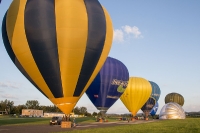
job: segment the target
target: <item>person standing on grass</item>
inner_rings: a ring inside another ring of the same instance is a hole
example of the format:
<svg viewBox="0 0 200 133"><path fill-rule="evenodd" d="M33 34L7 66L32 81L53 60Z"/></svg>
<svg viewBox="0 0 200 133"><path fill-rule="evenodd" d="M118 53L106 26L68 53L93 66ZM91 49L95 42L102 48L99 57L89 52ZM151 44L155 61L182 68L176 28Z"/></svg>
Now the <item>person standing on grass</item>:
<svg viewBox="0 0 200 133"><path fill-rule="evenodd" d="M73 122L73 127L76 127L76 121L74 117Z"/></svg>

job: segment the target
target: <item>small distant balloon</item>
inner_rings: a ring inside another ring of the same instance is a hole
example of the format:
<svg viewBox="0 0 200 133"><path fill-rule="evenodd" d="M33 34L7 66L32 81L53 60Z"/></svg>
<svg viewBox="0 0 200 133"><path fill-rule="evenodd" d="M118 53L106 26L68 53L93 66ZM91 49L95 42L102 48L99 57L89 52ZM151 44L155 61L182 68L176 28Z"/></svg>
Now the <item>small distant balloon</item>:
<svg viewBox="0 0 200 133"><path fill-rule="evenodd" d="M165 104L170 103L168 102L173 102L177 103L182 106L184 105L184 98L181 94L177 93L173 92L175 93L170 93L166 95L165 100Z"/></svg>

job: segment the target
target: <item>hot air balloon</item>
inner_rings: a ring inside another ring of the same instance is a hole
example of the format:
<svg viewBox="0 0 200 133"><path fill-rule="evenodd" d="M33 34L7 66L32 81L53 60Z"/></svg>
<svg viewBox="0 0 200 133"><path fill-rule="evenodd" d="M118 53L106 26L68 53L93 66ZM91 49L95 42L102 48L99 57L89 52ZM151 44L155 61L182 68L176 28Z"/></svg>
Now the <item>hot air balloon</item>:
<svg viewBox="0 0 200 133"><path fill-rule="evenodd" d="M148 116L150 112L155 105L156 104L156 100L152 97L151 96L143 106L142 106L141 110L144 112L145 116L145 120L148 120Z"/></svg>
<svg viewBox="0 0 200 133"><path fill-rule="evenodd" d="M17 67L22 73L33 85L66 114L69 114L85 91L89 86L102 67L108 55L112 42L113 32L112 23L108 13L104 7L102 7L98 0L14 0L5 15L2 26L2 34L5 47L11 59Z"/></svg>
<svg viewBox="0 0 200 133"><path fill-rule="evenodd" d="M165 104L162 108L159 115L159 119L185 119L185 112L182 107L178 104L173 102L168 102L170 103Z"/></svg>
<svg viewBox="0 0 200 133"><path fill-rule="evenodd" d="M160 90L159 86L155 83L151 81L149 81L151 85L152 89L151 97L147 100L147 102L143 105L141 109L144 113L145 115L145 119L148 120L148 116L151 110L154 106L158 100L160 96Z"/></svg>
<svg viewBox="0 0 200 133"><path fill-rule="evenodd" d="M141 110L141 108L148 99L149 98L152 91L151 85L146 79L137 77L130 77L129 80L128 85L125 91L120 98L123 103L126 107L132 114L134 117L140 108Z"/></svg>
<svg viewBox="0 0 200 133"><path fill-rule="evenodd" d="M183 106L184 102L184 99L182 95L177 93L170 93L166 95L165 100L165 104L170 102L174 102L179 104L179 105Z"/></svg>
<svg viewBox="0 0 200 133"><path fill-rule="evenodd" d="M154 116L155 115L157 111L159 106L158 102L157 101L155 105L153 108L150 112L150 115Z"/></svg>
<svg viewBox="0 0 200 133"><path fill-rule="evenodd" d="M153 97L157 102L160 96L161 92L159 87L155 82L149 81L152 87L152 90L151 97Z"/></svg>
<svg viewBox="0 0 200 133"><path fill-rule="evenodd" d="M87 90L86 93L89 98L96 108L104 115L109 108L116 102L125 90L128 84L129 74L129 73L125 65L120 61L116 59L109 57L106 60L106 61L98 74Z"/></svg>

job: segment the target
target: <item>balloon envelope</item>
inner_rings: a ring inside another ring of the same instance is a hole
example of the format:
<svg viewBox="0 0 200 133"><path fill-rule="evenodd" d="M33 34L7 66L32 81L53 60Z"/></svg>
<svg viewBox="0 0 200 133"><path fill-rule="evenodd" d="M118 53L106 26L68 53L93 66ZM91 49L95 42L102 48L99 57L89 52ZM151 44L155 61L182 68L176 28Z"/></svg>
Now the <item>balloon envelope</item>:
<svg viewBox="0 0 200 133"><path fill-rule="evenodd" d="M98 74L87 90L86 93L89 98L96 108L102 112L104 112L104 113L117 101L122 94L126 88L128 84L129 75L128 70L124 64L118 60L110 57L109 56L106 60L106 61Z"/></svg>
<svg viewBox="0 0 200 133"><path fill-rule="evenodd" d="M159 87L155 82L149 81L152 87L152 90L151 97L153 97L157 102L160 96L161 92Z"/></svg>
<svg viewBox="0 0 200 133"><path fill-rule="evenodd" d="M184 98L181 94L175 93L170 93L166 95L165 99L165 103L173 102L177 103L182 106L183 106L184 102Z"/></svg>
<svg viewBox="0 0 200 133"><path fill-rule="evenodd" d="M155 105L156 104L156 100L154 98L150 97L147 101L142 107L141 109L144 113L146 118L147 118L150 112Z"/></svg>
<svg viewBox="0 0 200 133"><path fill-rule="evenodd" d="M134 117L140 108L141 110L141 108L148 99L149 98L152 91L151 85L146 79L137 77L130 77L129 80L128 85L125 91L120 98L123 103L126 107L132 114Z"/></svg>
<svg viewBox="0 0 200 133"><path fill-rule="evenodd" d="M154 116L155 115L157 111L159 106L158 102L157 101L155 105L150 112L150 115Z"/></svg>
<svg viewBox="0 0 200 133"><path fill-rule="evenodd" d="M41 92L66 114L69 114L77 102L96 76L104 63L111 47L113 34L112 22L107 12L97 0L28 0L14 0L5 15L2 26L2 34L5 47L11 59L16 66L29 81Z"/></svg>
<svg viewBox="0 0 200 133"><path fill-rule="evenodd" d="M159 119L185 119L185 112L182 107L178 104L173 102L172 102L165 104L162 108L159 115Z"/></svg>

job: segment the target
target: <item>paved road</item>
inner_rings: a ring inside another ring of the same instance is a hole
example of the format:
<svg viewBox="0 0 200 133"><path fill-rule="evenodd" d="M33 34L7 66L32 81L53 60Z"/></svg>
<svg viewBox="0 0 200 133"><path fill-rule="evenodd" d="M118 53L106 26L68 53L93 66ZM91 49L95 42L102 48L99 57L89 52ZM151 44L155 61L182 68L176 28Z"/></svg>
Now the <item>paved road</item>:
<svg viewBox="0 0 200 133"><path fill-rule="evenodd" d="M134 124L146 123L150 122L154 122L157 120L151 120L147 121L141 120L136 120L138 121L129 122L125 121L119 122L111 122L97 123L99 122L89 123L81 124L74 128L62 128L58 125L51 126L49 125L20 125L4 126L0 126L0 133L44 133L59 132L75 130L82 130L90 128L99 128L115 126L123 125Z"/></svg>

